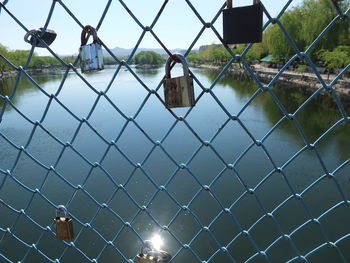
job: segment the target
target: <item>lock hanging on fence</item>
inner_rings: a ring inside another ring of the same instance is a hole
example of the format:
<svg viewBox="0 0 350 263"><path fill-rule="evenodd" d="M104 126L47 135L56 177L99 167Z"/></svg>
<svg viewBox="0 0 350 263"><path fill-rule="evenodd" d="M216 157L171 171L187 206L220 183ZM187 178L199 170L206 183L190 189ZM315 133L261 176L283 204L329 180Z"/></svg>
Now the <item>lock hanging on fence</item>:
<svg viewBox="0 0 350 263"><path fill-rule="evenodd" d="M58 239L63 240L69 242L74 240L73 222L72 219L67 216L67 210L65 206L61 205L59 205L57 210L56 211L56 216L54 220L56 224L56 235Z"/></svg>
<svg viewBox="0 0 350 263"><path fill-rule="evenodd" d="M48 29L47 28L44 32L42 27L38 29L28 31L24 37L24 41L32 45L36 44L34 45L37 47L46 47L45 44L38 40L40 39L48 45L46 46L50 46L56 38L57 34L55 31Z"/></svg>
<svg viewBox="0 0 350 263"><path fill-rule="evenodd" d="M253 5L249 6L240 7L232 8L232 0L227 0L227 9L223 9L223 39L226 44L236 44L255 43L262 42L263 13L263 6L259 0L253 0Z"/></svg>
<svg viewBox="0 0 350 263"><path fill-rule="evenodd" d="M88 25L83 28L81 35L81 46L79 50L81 69L82 73L90 73L96 71L103 70L104 68L102 48L96 30L92 26ZM93 43L87 44L89 36L93 36Z"/></svg>
<svg viewBox="0 0 350 263"><path fill-rule="evenodd" d="M136 263L165 263L169 262L172 257L171 254L166 251L158 249L156 249L152 246L150 241L146 240L141 248L141 252L137 255L136 259Z"/></svg>
<svg viewBox="0 0 350 263"><path fill-rule="evenodd" d="M186 58L182 54L176 53L169 57L166 63L165 69L166 75L163 84L164 88L165 104L167 108L186 107L191 107L195 105L194 90L193 83L193 79L189 72L189 67ZM171 77L170 67L172 62L178 63L182 63L184 75L180 77L172 78Z"/></svg>

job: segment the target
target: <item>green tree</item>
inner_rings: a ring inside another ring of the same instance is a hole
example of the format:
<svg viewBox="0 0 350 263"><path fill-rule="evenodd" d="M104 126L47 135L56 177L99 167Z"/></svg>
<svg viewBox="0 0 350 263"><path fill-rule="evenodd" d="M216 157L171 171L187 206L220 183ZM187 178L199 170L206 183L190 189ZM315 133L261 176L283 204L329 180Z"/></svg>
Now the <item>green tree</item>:
<svg viewBox="0 0 350 263"><path fill-rule="evenodd" d="M350 46L338 46L338 47L331 51L325 50L321 50L319 53L320 58L324 63L327 69L328 75L328 79L329 77L329 73L333 71L337 68L343 68L349 64L350 64Z"/></svg>
<svg viewBox="0 0 350 263"><path fill-rule="evenodd" d="M337 14L332 1L326 0L305 0L302 4L284 13L280 20L281 23L294 41L299 49L302 51L306 50L319 35L334 18ZM350 23L348 19L338 19L334 25L317 44L311 54L313 59L317 59L317 54L321 49L331 50L340 45L350 45ZM289 42L278 24L274 24L267 29L264 35L264 42L267 46L270 54L281 60L284 58L287 59L294 55L295 51ZM343 2L344 7L349 6L348 0Z"/></svg>
<svg viewBox="0 0 350 263"><path fill-rule="evenodd" d="M200 64L207 64L205 63L220 65L227 63L232 57L230 53L222 45L213 44L198 52L191 52L187 58L191 63ZM259 59L268 54L267 46L262 43L255 43L246 55L245 58L248 62L251 62ZM246 48L248 46L240 44L236 46L232 49L232 53L239 55L241 55Z"/></svg>
<svg viewBox="0 0 350 263"><path fill-rule="evenodd" d="M12 68L5 63L4 58L8 60L16 66L22 66L26 63L28 58L29 52L28 50L10 50L6 47L0 43L0 55L3 57L0 57L0 77L2 77L5 71L12 70ZM30 61L28 68L41 68L45 67L46 68L53 67L62 66L61 62L55 58L50 56L39 56L34 53ZM77 57L74 56L60 58L67 63L73 63Z"/></svg>
<svg viewBox="0 0 350 263"><path fill-rule="evenodd" d="M267 48L265 47L263 43L257 43L252 46L252 47L248 52L245 57L248 62L251 62L259 60L268 54Z"/></svg>
<svg viewBox="0 0 350 263"><path fill-rule="evenodd" d="M147 64L154 65L159 65L165 62L161 55L153 51L142 51L136 55L134 60L135 62L135 64L143 65Z"/></svg>
<svg viewBox="0 0 350 263"><path fill-rule="evenodd" d="M210 45L206 48L200 51L196 52L192 52L188 55L187 59L192 63L201 64L209 63L210 64L221 64L227 62L231 57L230 53L223 47L220 45L219 45L214 44Z"/></svg>
<svg viewBox="0 0 350 263"><path fill-rule="evenodd" d="M5 62L1 56L0 59L0 78L1 78L5 70L9 69L8 68L7 64ZM0 44L0 55L4 57L7 57L8 55L8 49L4 46Z"/></svg>
<svg viewBox="0 0 350 263"><path fill-rule="evenodd" d="M269 27L264 35L264 43L268 47L269 53L279 60L284 60L282 59L288 58L295 54L295 51L289 43L286 37L282 31L278 24L273 24L275 25ZM299 31L302 25L301 20L297 18L302 15L302 11L299 9L294 9L294 10L286 12L282 17L280 21L286 29L293 39L297 45L299 49L303 50L305 43L300 36Z"/></svg>
<svg viewBox="0 0 350 263"><path fill-rule="evenodd" d="M7 59L11 61L14 64L18 66L20 65L24 65L27 61L28 56L30 51L28 50L16 50L8 52L8 56Z"/></svg>
<svg viewBox="0 0 350 263"><path fill-rule="evenodd" d="M191 52L187 57L188 61L192 62L190 63L200 64L202 60L202 59L199 53L197 52Z"/></svg>

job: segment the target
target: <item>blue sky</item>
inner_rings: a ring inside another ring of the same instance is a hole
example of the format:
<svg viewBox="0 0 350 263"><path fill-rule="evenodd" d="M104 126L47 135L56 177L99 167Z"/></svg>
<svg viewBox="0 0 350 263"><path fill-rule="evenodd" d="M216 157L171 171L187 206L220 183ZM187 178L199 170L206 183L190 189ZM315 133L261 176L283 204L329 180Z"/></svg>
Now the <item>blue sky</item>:
<svg viewBox="0 0 350 263"><path fill-rule="evenodd" d="M153 30L168 48L188 48L200 30L202 25L185 0L170 0ZM111 48L118 47L129 48L134 47L142 33L142 29L131 17L122 5L119 0L113 0L105 19L99 31L99 37ZM58 34L57 38L51 46L56 53L63 55L77 53L80 45L80 39L81 29L77 24L62 7L57 2L49 25L49 29L54 29ZM9 0L6 6L29 30L41 27L45 24L52 2L51 0ZM89 24L96 26L103 12L108 0L61 0L83 24ZM1 11L0 18L1 31L0 38L0 43L12 49L30 49L29 45L23 41L24 31L5 11ZM165 0L122 0L140 21L145 26L150 25ZM225 1L221 0L190 0L206 22L211 21ZM276 16L288 0L262 0L263 4L272 16ZM206 29L194 47L206 44L220 43L210 28ZM152 48L159 48L160 46L151 34L147 32L139 47ZM214 25L219 33L222 34L222 19L220 16ZM238 0L233 3L237 6L248 5L253 1ZM48 50L37 48L36 52L41 55L49 55ZM293 0L290 8L301 3L303 0Z"/></svg>

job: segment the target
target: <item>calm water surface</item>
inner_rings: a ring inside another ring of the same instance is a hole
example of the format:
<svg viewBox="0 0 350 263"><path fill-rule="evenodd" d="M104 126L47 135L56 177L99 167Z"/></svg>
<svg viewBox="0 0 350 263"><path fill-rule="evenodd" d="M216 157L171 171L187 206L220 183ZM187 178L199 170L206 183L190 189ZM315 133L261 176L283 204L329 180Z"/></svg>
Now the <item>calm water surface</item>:
<svg viewBox="0 0 350 263"><path fill-rule="evenodd" d="M49 98L29 81L22 78L12 100L13 107L0 100L3 113L0 125L0 170L10 170L15 179L0 173L0 198L4 203L0 205L0 228L11 228L12 233L28 244L37 243L37 247L51 259L59 258L65 252L61 262L88 262L76 249L68 248L49 231L44 231L25 216L12 211L7 205L18 210L24 209L25 213L42 226L52 226L55 211L53 205L66 204L75 219L76 246L90 258L98 258L98 262L122 262L123 257L103 240L112 241L125 258L134 258L141 244L139 238L148 239L155 233L159 233L165 240L164 248L176 256L173 262L191 262L206 261L215 253L210 262L230 262L228 256L218 248L226 246L236 262L244 262L259 250L264 250L274 243L267 253L270 262L284 262L296 256L296 250L303 255L329 240L334 242L350 232L350 209L343 204L320 218L321 226L308 221L311 216L317 218L333 206L350 197L350 166L344 166L335 176L339 185L326 177L302 195L304 203L292 197L278 209L275 208L292 195L292 191L299 193L324 174L324 169L332 172L350 157L349 125L341 125L316 146L324 165L323 169L315 152L310 150L303 152L284 168L284 177L279 173L272 173L274 167L262 147L252 146L236 165L236 170L225 169L226 164L235 163L252 141L242 125L257 139L261 140L282 117L282 112L268 93L259 94L240 116L241 125L236 121L231 121L211 94L205 93L186 119L188 126L183 122L177 122L154 95L150 95L128 71L120 70L107 93L110 100L98 96L76 74L69 74L57 97L61 104ZM313 142L342 117L333 100L324 96L312 101L297 117L308 139ZM295 124L285 119L263 143L275 166L281 167L305 145ZM252 83L227 76L212 89L215 96L231 115L237 115L258 88ZM29 250L10 235L0 233L0 252L14 262L40 263L49 261L33 250ZM292 90L275 87L274 91L288 112L293 112L309 97L296 88ZM59 90L63 74L33 76L47 94L54 94ZM115 70L110 68L85 77L97 91L104 90L112 79ZM312 262L343 262L338 253L329 246L325 246L308 258ZM141 80L151 89L156 89L164 74L163 69L148 71L136 71ZM218 73L194 69L196 76L207 89ZM0 94L12 96L15 78L0 82ZM349 238L337 244L345 257L350 263ZM243 183L249 188L255 188L270 172L271 174L256 190L256 195L245 194ZM33 125L20 114L33 121L40 120L47 131L38 126L33 133ZM19 152L9 141L18 146L24 146L30 156ZM174 109L176 116L185 115L188 109ZM135 116L135 122L128 122L115 108L128 117ZM257 256L249 262L268 262L263 257ZM175 163L187 163L187 169L179 169ZM280 237L282 233L291 234L292 241ZM249 230L250 237L240 235L241 229ZM108 204L109 209L99 208L96 202ZM231 207L232 215L223 212L222 207ZM210 142L210 147L203 146L198 138ZM33 194L25 188L40 189L40 193ZM94 229L80 225L77 221L89 223ZM191 245L191 249L181 249L180 243ZM71 143L72 147L64 147L57 141ZM88 119L88 123L80 123L75 117ZM274 218L263 217L266 212L273 212ZM146 211L139 211L137 204L148 207ZM195 88L196 97L202 91L196 83ZM166 185L167 192L157 190L160 185ZM124 226L122 222L129 222L135 231ZM203 190L202 185L210 185L211 192ZM116 147L111 147L105 142L116 141ZM190 211L183 210L178 206L189 205ZM160 231L162 225L167 225L170 231ZM155 141L162 141L162 147L154 146ZM92 168L88 162L102 164ZM49 172L41 166L55 167ZM142 169L132 166L138 163L142 164ZM84 190L73 189L80 184ZM117 185L124 185L124 189L117 189ZM209 231L201 230L205 226L209 226ZM348 116L350 107L345 106ZM162 87L158 92L163 97Z"/></svg>

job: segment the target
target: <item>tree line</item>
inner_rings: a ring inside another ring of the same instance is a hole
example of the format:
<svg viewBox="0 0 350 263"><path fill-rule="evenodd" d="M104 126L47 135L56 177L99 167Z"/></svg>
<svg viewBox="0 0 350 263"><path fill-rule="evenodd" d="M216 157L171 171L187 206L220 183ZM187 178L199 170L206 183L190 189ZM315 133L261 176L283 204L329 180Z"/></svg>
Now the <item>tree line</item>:
<svg viewBox="0 0 350 263"><path fill-rule="evenodd" d="M302 51L306 51L319 35L336 16L337 12L331 0L305 0L302 4L287 11L283 14L279 21L290 35L298 49ZM317 43L308 54L318 65L326 67L330 71L339 68L343 68L350 63L350 23L348 17L337 20L332 28L326 32L322 40ZM276 23L271 25L264 31L262 43L255 43L244 58L250 63L259 60L268 55L273 55L273 62L282 64L289 60L296 53L278 24ZM220 45L210 45L209 47L198 52L193 52L188 55L188 60L193 63L200 64L206 63L213 64L223 64L232 58L228 51ZM28 57L29 50L16 50L12 51L0 44L0 54L16 65L24 65ZM157 65L164 63L164 58L155 52L151 51L145 51L137 54L133 60L133 64L146 65L144 64ZM40 56L34 54L29 64L29 68L40 68L62 66L60 62L56 58L49 56ZM1 58L0 60L0 73L12 69ZM231 52L241 55L247 45L237 45ZM350 7L349 0L339 2L340 8L344 10ZM72 63L76 60L76 56L60 58L67 63ZM117 62L112 58L104 58L106 64L113 64ZM303 61L296 61L300 70L305 70L308 68L302 65Z"/></svg>
<svg viewBox="0 0 350 263"><path fill-rule="evenodd" d="M0 43L0 54L13 64L16 66L23 65L26 63L29 55L30 50L11 50ZM39 56L35 53L34 53L27 68L33 69L40 68L47 68L58 67L63 66L59 60L54 57L50 56ZM163 64L165 60L162 56L155 52L151 51L144 51L137 54L131 63L143 65L145 64L154 65L158 65ZM6 71L13 70L13 68L0 58L0 74ZM78 56L66 56L64 57L59 57L66 63L74 63ZM114 58L110 57L104 57L104 64L113 64L117 63ZM125 57L119 57L119 59L128 59Z"/></svg>
<svg viewBox="0 0 350 263"><path fill-rule="evenodd" d="M165 60L162 56L157 53L153 51L142 51L136 55L133 61L134 64L139 65L159 65L163 64Z"/></svg>
<svg viewBox="0 0 350 263"><path fill-rule="evenodd" d="M279 20L291 37L300 51L306 51L320 34L335 17L338 14L331 0L305 0L302 4L291 9L285 12ZM348 18L345 18L337 20L332 28L326 32L322 40L318 42L308 54L318 64L324 66L331 70L337 68L342 68L350 63L350 23ZM262 43L255 43L244 58L249 62L259 60L268 55L272 55L275 63L284 63L297 53L296 52L277 23L271 25L264 31ZM193 63L222 63L227 61L232 58L227 50L219 45L211 45L207 49L196 52L192 52L188 57L189 61ZM247 45L238 45L231 51L236 54L241 54ZM349 1L343 1L339 3L341 9L345 10L350 7ZM299 61L300 65L304 61Z"/></svg>
<svg viewBox="0 0 350 263"><path fill-rule="evenodd" d="M30 51L28 50L11 50L0 43L0 54L9 61L16 66L22 65L26 64ZM35 53L34 53L29 63L28 67L33 69L38 68L45 68L56 67L63 66L61 62L55 58L51 56L39 56ZM0 57L0 74L5 71L12 70L14 69L9 65L2 59ZM77 57L73 56L68 56L66 57L61 57L62 60L67 63L73 63Z"/></svg>

